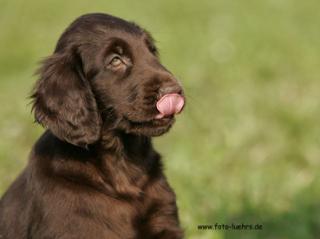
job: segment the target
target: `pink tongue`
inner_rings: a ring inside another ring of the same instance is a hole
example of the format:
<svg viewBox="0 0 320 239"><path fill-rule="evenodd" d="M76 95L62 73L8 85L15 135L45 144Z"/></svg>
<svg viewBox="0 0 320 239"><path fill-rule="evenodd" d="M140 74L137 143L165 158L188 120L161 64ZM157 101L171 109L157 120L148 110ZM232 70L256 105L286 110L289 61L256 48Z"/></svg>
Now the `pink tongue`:
<svg viewBox="0 0 320 239"><path fill-rule="evenodd" d="M173 94L169 94L165 95L157 102L156 106L159 112L161 112L155 117L158 119L162 118L165 116L167 116L179 113L182 109L184 105L184 98L180 95L175 93Z"/></svg>

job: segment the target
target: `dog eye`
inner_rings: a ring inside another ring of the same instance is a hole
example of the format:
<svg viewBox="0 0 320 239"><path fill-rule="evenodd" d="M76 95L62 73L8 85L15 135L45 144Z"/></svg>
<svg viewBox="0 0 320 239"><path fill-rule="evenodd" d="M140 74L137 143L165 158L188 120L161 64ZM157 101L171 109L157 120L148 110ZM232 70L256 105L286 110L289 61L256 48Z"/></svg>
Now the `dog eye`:
<svg viewBox="0 0 320 239"><path fill-rule="evenodd" d="M115 56L115 58L114 56L109 64L110 65L113 67L117 67L121 65L122 63L123 65L123 62L119 56Z"/></svg>

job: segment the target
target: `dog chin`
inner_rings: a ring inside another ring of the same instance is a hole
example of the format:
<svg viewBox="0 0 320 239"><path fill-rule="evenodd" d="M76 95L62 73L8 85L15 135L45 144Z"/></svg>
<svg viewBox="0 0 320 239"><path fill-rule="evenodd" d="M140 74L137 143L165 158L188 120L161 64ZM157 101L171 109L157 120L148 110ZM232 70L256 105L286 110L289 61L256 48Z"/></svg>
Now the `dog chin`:
<svg viewBox="0 0 320 239"><path fill-rule="evenodd" d="M165 117L167 118L159 119L155 119L147 121L141 121L141 122L129 120L130 119L126 119L126 126L122 128L125 130L126 134L127 133L146 136L149 137L154 137L162 135L169 131L175 121L175 117Z"/></svg>
<svg viewBox="0 0 320 239"><path fill-rule="evenodd" d="M153 137L160 136L168 132L172 126L174 124L170 124L164 127L154 127L156 128L141 130L146 132L142 132L142 134L146 136Z"/></svg>

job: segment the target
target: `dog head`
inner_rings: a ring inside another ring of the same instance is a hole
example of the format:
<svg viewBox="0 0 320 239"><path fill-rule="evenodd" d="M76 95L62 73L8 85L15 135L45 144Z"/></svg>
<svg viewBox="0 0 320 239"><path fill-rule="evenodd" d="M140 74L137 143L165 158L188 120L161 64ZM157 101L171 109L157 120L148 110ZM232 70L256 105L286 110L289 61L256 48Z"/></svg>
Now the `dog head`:
<svg viewBox="0 0 320 239"><path fill-rule="evenodd" d="M121 130L127 133L149 136L158 136L168 131L174 122L174 115L180 112L184 105L183 89L175 77L160 63L157 50L150 34L135 24L106 14L89 14L76 19L66 30L59 39L53 55L44 60L38 72L40 76L32 95L33 101L33 108L36 120L44 126L48 128L59 138L77 146L85 146L100 140L102 125L110 125L111 128Z"/></svg>

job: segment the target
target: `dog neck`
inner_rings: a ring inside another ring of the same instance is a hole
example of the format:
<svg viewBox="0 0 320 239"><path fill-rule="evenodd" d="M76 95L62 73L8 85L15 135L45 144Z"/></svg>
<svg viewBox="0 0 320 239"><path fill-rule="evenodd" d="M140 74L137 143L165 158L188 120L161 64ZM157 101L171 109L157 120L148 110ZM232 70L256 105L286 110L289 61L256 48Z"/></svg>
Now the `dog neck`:
<svg viewBox="0 0 320 239"><path fill-rule="evenodd" d="M117 195L121 195L123 197L131 198L141 196L143 189L146 185L146 182L150 181L150 177L157 177L161 172L161 168L160 155L153 149L151 138L149 137L131 134L128 134L122 131L104 129L101 139L95 147L95 150L99 150L102 156L100 160L100 169L105 176L105 180L110 184L115 191Z"/></svg>

